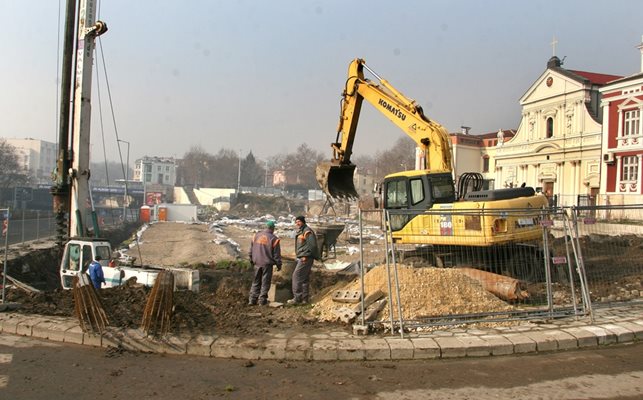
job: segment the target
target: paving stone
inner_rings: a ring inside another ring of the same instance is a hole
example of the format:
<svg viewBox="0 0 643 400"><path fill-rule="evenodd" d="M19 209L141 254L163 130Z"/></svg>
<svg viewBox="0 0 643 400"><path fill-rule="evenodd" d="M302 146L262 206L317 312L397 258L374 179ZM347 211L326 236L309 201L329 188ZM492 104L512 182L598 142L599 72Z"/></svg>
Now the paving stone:
<svg viewBox="0 0 643 400"><path fill-rule="evenodd" d="M343 339L338 341L337 350L338 360L352 360L350 361L365 360L365 355L364 344L361 339Z"/></svg>
<svg viewBox="0 0 643 400"><path fill-rule="evenodd" d="M54 332L55 327L60 324L60 321L46 320L42 320L35 324L32 328L32 336L38 338L49 339L50 335Z"/></svg>
<svg viewBox="0 0 643 400"><path fill-rule="evenodd" d="M26 316L16 314L12 314L9 318L2 320L2 332L13 334L16 334L17 326L22 322L29 318Z"/></svg>
<svg viewBox="0 0 643 400"><path fill-rule="evenodd" d="M286 352L287 339L275 339L271 338L264 341L264 352L260 355L260 359L271 360L281 360L285 358Z"/></svg>
<svg viewBox="0 0 643 400"><path fill-rule="evenodd" d="M523 333L508 333L503 335L507 339L513 344L513 352L516 354L525 353L536 352L537 348L535 341Z"/></svg>
<svg viewBox="0 0 643 400"><path fill-rule="evenodd" d="M76 325L66 330L64 333L63 341L67 343L83 344L83 341L84 333L80 326Z"/></svg>
<svg viewBox="0 0 643 400"><path fill-rule="evenodd" d="M579 348L594 347L598 346L598 340L595 334L576 326L568 328L563 328L562 330L568 333L573 336L576 340Z"/></svg>
<svg viewBox="0 0 643 400"><path fill-rule="evenodd" d="M413 342L409 339L393 337L387 337L385 339L389 346L391 353L391 360L406 360L414 358L414 349Z"/></svg>
<svg viewBox="0 0 643 400"><path fill-rule="evenodd" d="M594 334L597 338L599 345L604 345L613 344L617 343L617 338L615 334L605 329L598 326L591 325L580 328L586 330Z"/></svg>
<svg viewBox="0 0 643 400"><path fill-rule="evenodd" d="M300 338L292 338L287 341L285 352L286 350L286 359L291 360L308 360L312 359L312 342L310 339Z"/></svg>
<svg viewBox="0 0 643 400"><path fill-rule="evenodd" d="M476 357L487 356L491 355L491 347L488 342L478 337L474 336L469 336L467 337L457 337L463 344L465 348L466 356L469 357Z"/></svg>
<svg viewBox="0 0 643 400"><path fill-rule="evenodd" d="M240 338L235 344L231 345L231 349L235 352L234 358L254 360L259 360L264 353L266 349L265 345L265 341L261 338Z"/></svg>
<svg viewBox="0 0 643 400"><path fill-rule="evenodd" d="M385 339L381 338L375 338L371 339L366 339L363 341L365 358L367 360L391 360L391 350L389 344Z"/></svg>
<svg viewBox="0 0 643 400"><path fill-rule="evenodd" d="M578 342L576 338L572 335L559 329L548 331L542 333L547 337L550 337L557 341L557 348L560 350L565 350L574 349L578 348Z"/></svg>
<svg viewBox="0 0 643 400"><path fill-rule="evenodd" d="M414 347L413 358L416 359L436 359L441 357L441 352L440 347L436 341L432 338L415 338L411 341Z"/></svg>
<svg viewBox="0 0 643 400"><path fill-rule="evenodd" d="M554 351L558 349L558 344L557 340L546 332L524 332L523 334L528 337L532 339L536 344L536 351L541 352Z"/></svg>
<svg viewBox="0 0 643 400"><path fill-rule="evenodd" d="M512 342L502 335L496 334L492 335L486 335L480 336L481 339L486 341L489 344L491 352L491 355L506 355L513 354L514 350L514 346Z"/></svg>
<svg viewBox="0 0 643 400"><path fill-rule="evenodd" d="M643 325L641 325L628 321L621 321L623 322L618 322L618 325L623 327L624 328L629 330L633 333L636 340L642 340L643 338Z"/></svg>
<svg viewBox="0 0 643 400"><path fill-rule="evenodd" d="M464 345L458 338L454 337L438 337L434 339L440 347L441 354L441 358L447 358L466 357L466 350Z"/></svg>
<svg viewBox="0 0 643 400"><path fill-rule="evenodd" d="M230 358L235 357L236 352L234 346L238 341L239 339L232 337L217 337L211 345L210 354L211 357L220 358Z"/></svg>
<svg viewBox="0 0 643 400"><path fill-rule="evenodd" d="M186 344L186 354L200 356L211 357L211 348L215 342L218 337L213 335L200 335L190 339Z"/></svg>
<svg viewBox="0 0 643 400"><path fill-rule="evenodd" d="M338 360L338 344L339 340L335 339L322 339L318 340L314 340L312 344L312 359L318 361L333 361Z"/></svg>
<svg viewBox="0 0 643 400"><path fill-rule="evenodd" d="M632 331L623 327L616 323L612 323L614 324L610 324L598 325L601 327L616 335L617 341L619 343L625 343L632 342L635 336Z"/></svg>
<svg viewBox="0 0 643 400"><path fill-rule="evenodd" d="M83 337L83 344L88 346L101 347L102 343L102 335L100 334L90 333L86 333Z"/></svg>

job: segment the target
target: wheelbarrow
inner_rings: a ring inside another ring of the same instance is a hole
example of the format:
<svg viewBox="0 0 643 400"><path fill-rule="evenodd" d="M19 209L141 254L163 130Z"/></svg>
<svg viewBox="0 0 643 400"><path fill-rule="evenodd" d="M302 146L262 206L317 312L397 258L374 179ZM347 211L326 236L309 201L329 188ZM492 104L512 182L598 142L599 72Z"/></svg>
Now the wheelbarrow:
<svg viewBox="0 0 643 400"><path fill-rule="evenodd" d="M311 226L316 234L318 246L322 259L326 259L329 258L329 252L332 248L334 258L336 255L335 245L338 238L345 228L345 224L322 224Z"/></svg>

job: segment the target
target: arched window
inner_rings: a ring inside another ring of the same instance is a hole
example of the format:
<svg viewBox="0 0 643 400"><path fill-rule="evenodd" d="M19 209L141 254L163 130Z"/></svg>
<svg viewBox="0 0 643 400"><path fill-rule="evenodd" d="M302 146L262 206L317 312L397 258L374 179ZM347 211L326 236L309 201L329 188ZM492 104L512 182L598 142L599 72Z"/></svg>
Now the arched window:
<svg viewBox="0 0 643 400"><path fill-rule="evenodd" d="M553 137L554 129L554 122L552 117L548 117L546 121L546 136L547 138L551 138Z"/></svg>

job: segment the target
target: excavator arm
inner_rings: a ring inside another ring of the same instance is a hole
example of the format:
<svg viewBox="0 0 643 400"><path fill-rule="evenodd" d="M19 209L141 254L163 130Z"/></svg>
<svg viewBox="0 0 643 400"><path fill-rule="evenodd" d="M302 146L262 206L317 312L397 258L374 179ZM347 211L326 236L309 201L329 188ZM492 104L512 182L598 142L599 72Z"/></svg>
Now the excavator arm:
<svg viewBox="0 0 643 400"><path fill-rule="evenodd" d="M355 59L350 64L345 88L343 94L342 104L336 140L331 146L333 150L333 156L330 162L320 163L317 167L316 176L321 187L328 196L335 198L358 198L353 181L355 166L350 160L363 100L367 101L416 142L422 156L416 168L426 170L433 173L442 172L451 172L452 168L448 133L444 127L424 116L422 108L402 94L368 67L363 59ZM377 78L378 84L364 77L364 68Z"/></svg>

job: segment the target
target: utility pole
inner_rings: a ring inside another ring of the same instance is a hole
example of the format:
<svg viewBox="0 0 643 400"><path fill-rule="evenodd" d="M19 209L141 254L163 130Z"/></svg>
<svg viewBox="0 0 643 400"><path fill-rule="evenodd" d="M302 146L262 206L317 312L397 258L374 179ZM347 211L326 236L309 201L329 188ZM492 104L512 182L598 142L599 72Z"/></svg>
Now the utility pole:
<svg viewBox="0 0 643 400"><path fill-rule="evenodd" d="M128 194L128 188L129 166L130 142L121 139L117 139L117 141L127 144L126 166L124 173L125 180L124 185L124 190L123 213L123 222L126 223L127 221L127 216ZM121 160L122 162L122 157Z"/></svg>
<svg viewBox="0 0 643 400"><path fill-rule="evenodd" d="M242 150L240 148L239 153L239 157L238 170L237 189L237 194L239 194L240 190L240 185L241 167L241 154Z"/></svg>

